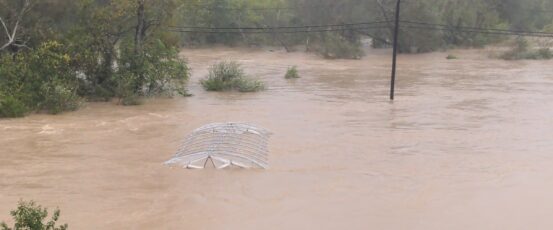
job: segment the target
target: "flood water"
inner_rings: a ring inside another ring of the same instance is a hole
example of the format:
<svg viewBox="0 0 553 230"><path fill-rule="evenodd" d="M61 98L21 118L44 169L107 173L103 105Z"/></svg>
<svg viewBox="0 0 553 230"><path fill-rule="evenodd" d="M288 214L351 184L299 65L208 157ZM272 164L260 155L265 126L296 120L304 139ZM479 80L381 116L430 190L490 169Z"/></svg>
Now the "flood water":
<svg viewBox="0 0 553 230"><path fill-rule="evenodd" d="M189 89L195 96L189 98L153 99L138 107L117 106L112 103L90 103L78 111L55 116L39 114L20 119L0 120L0 220L8 220L19 199L34 200L47 207L61 209L61 222L68 223L70 229L435 229L553 229L553 61L504 61L489 59L484 51L454 51L460 60L445 60L446 53L400 56L396 102L388 101L390 50L370 51L363 60L326 60L301 52L289 54L279 51L220 48L186 50L182 52L194 69ZM186 135L206 123L227 121L250 122L274 132L270 145L270 170L190 170L167 167L161 164L170 158ZM203 92L197 81L206 74L208 65L224 59L238 60L248 73L264 80L268 87L267 91L252 94ZM302 79L284 80L287 66L297 65Z"/></svg>

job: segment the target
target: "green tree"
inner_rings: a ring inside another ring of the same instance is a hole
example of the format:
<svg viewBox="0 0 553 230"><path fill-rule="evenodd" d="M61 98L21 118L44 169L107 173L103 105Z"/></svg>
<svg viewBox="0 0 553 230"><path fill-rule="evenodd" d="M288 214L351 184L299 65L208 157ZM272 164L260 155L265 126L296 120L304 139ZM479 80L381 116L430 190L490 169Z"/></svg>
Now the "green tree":
<svg viewBox="0 0 553 230"><path fill-rule="evenodd" d="M16 210L11 211L10 213L13 218L15 223L14 227L10 228L5 222L0 223L1 230L66 230L69 226L66 224L56 227L56 222L58 221L60 214L60 210L58 209L55 210L51 218L48 222L45 222L48 213L47 209L37 204L33 201L20 201Z"/></svg>

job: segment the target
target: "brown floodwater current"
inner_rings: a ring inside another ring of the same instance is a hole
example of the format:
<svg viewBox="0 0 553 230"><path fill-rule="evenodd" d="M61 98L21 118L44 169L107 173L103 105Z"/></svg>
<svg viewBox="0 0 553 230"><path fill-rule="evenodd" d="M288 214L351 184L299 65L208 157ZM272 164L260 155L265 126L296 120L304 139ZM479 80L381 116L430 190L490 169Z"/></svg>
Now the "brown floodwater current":
<svg viewBox="0 0 553 230"><path fill-rule="evenodd" d="M183 50L182 55L188 59L193 70L190 87L193 98L149 99L144 105L133 107L116 106L112 103L89 103L80 110L55 116L39 114L20 119L0 119L0 220L10 220L9 213L20 199L33 200L47 207L61 209L61 222L68 222L70 229L413 229L553 229L553 61L505 61L489 59L486 52L476 50L454 51L460 60L445 60L446 53L400 56L396 102L388 101L390 62L389 50L370 51L362 60L326 60L310 54L250 49L213 48ZM274 132L270 145L270 170L190 170L166 167L162 163L171 157L187 134L208 122L247 121ZM259 93L209 93L202 90L198 82L207 72L207 66L224 59L238 60L249 74L257 76L267 83L267 90ZM298 65L302 79L286 80L282 76L290 65Z"/></svg>

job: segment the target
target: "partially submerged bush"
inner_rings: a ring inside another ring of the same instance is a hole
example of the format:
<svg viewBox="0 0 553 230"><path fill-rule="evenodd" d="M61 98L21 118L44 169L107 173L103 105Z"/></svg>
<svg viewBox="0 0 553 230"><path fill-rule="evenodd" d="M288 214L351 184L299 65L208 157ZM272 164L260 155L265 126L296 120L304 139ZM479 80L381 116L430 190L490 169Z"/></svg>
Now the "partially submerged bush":
<svg viewBox="0 0 553 230"><path fill-rule="evenodd" d="M254 79L250 79L242 78L236 82L236 88L237 88L239 92L255 92L260 91L265 89L264 83L258 80Z"/></svg>
<svg viewBox="0 0 553 230"><path fill-rule="evenodd" d="M48 216L48 212L46 208L42 208L42 206L38 205L33 201L25 202L27 201L20 201L16 210L11 211L10 214L13 218L15 223L13 228L8 227L8 225L4 222L0 223L0 229L3 230L65 230L68 228L68 224L61 225L57 227L55 225L59 218L60 214L60 210L56 209L53 214L50 221L45 222L46 217Z"/></svg>
<svg viewBox="0 0 553 230"><path fill-rule="evenodd" d="M260 91L264 89L264 85L261 81L248 78L245 74L241 66L237 62L231 61L223 61L213 65L209 69L208 76L200 81L205 90L210 91L224 91L237 90L241 92L253 92Z"/></svg>
<svg viewBox="0 0 553 230"><path fill-rule="evenodd" d="M24 103L17 99L12 96L2 96L0 99L0 118L8 118L23 117L28 112L28 108L26 107Z"/></svg>
<svg viewBox="0 0 553 230"><path fill-rule="evenodd" d="M447 60L451 60L458 59L458 57L454 55L450 54L446 57Z"/></svg>
<svg viewBox="0 0 553 230"><path fill-rule="evenodd" d="M47 84L42 86L42 91L45 98L44 103L43 101L42 106L49 114L57 114L61 113L65 111L75 111L80 107L81 103L81 98L76 94L75 90L67 87L62 84Z"/></svg>
<svg viewBox="0 0 553 230"><path fill-rule="evenodd" d="M29 112L38 111L44 111L53 114L76 110L81 104L83 98L106 101L114 97L121 99L123 105L134 105L140 103L140 97L147 96L172 96L176 94L187 96L186 86L189 74L188 68L185 61L179 58L177 48L167 46L160 40L150 41L145 43L141 52L135 51L132 41L127 38L106 54L100 54L84 44L80 46L69 45L56 41L47 41L42 43L36 48L14 53L0 53L0 117L21 117Z"/></svg>
<svg viewBox="0 0 553 230"><path fill-rule="evenodd" d="M117 70L114 75L116 87L115 93L120 99L143 96L158 96L162 95L169 96L174 96L175 93L185 96L190 95L187 93L186 86L189 75L189 70L185 61L178 57L178 51L173 47L166 46L160 39L147 44L142 52L138 53L134 50L134 45L129 41L123 42L121 50L121 56L118 61L120 66Z"/></svg>
<svg viewBox="0 0 553 230"><path fill-rule="evenodd" d="M126 106L132 106L141 105L143 102L140 97L139 97L135 95L130 95L120 98L119 104Z"/></svg>
<svg viewBox="0 0 553 230"><path fill-rule="evenodd" d="M286 79L293 79L300 78L299 74L298 73L297 66L293 66L288 68L286 73L285 76Z"/></svg>
<svg viewBox="0 0 553 230"><path fill-rule="evenodd" d="M538 56L542 58L539 59L552 59L553 57L553 53L550 48L542 48L537 51Z"/></svg>
<svg viewBox="0 0 553 230"><path fill-rule="evenodd" d="M80 100L76 93L77 73L71 66L71 59L64 47L61 43L54 41L48 41L40 45L37 49L27 52L20 52L12 56L8 55L0 58L0 91L4 93L6 98L2 100L1 113L7 117L17 117L21 116L29 111L42 110L55 114L65 111L75 110L78 107Z"/></svg>
<svg viewBox="0 0 553 230"><path fill-rule="evenodd" d="M500 55L500 58L507 60L520 60L524 59L541 60L545 60L552 59L553 55L552 51L548 48L542 48L537 50L533 50L527 40L519 36L515 41L512 49Z"/></svg>

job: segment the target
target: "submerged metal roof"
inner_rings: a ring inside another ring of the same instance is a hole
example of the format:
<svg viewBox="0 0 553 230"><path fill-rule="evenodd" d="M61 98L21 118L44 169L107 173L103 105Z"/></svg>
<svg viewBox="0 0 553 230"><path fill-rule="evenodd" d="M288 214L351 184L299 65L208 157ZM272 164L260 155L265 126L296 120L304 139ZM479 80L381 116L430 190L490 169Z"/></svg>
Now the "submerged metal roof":
<svg viewBox="0 0 553 230"><path fill-rule="evenodd" d="M263 128L259 128L249 124L243 123L213 123L201 127L195 130L186 138L173 158L165 162L166 165L177 166L193 169L202 169L206 167L210 161L217 169L221 169L232 166L244 168L268 168L268 141L271 133Z"/></svg>

